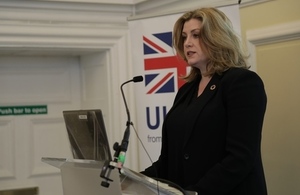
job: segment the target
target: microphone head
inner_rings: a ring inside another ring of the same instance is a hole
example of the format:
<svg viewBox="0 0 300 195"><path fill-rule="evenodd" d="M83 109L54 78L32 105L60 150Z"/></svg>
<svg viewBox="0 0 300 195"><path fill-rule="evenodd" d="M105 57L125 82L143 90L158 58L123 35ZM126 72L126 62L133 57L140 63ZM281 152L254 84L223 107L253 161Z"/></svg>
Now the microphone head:
<svg viewBox="0 0 300 195"><path fill-rule="evenodd" d="M143 76L137 76L133 77L133 82L139 82L143 81Z"/></svg>

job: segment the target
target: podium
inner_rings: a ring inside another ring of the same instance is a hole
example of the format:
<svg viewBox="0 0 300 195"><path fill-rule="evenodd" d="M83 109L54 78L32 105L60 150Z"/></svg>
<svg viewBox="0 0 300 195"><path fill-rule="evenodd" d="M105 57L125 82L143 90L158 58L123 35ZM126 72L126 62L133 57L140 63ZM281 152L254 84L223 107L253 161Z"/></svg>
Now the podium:
<svg viewBox="0 0 300 195"><path fill-rule="evenodd" d="M155 194L164 195L196 195L195 191L187 193L165 183L157 181L142 174L133 171L125 167L119 168L109 163L113 163L110 152L109 145L103 118L102 111L98 109L91 110L77 110L63 111L63 114L74 159L58 158L51 158L43 157L41 161L60 169L61 173L63 189L64 195L157 195ZM108 178L104 173L104 177L102 171L108 174ZM111 165L108 170L107 162ZM116 152L114 156L116 156L118 150L114 148Z"/></svg>
<svg viewBox="0 0 300 195"><path fill-rule="evenodd" d="M63 190L64 195L133 195L157 195L155 194L164 195L183 195L184 193L179 190L164 183L157 181L142 174L133 171L127 168L123 167L122 169L114 168L111 172L110 178L112 179L108 188L101 186L101 182L104 180L100 176L101 169L104 165L103 161L88 160L76 159L54 158L49 158L43 157L41 161L60 169L62 178ZM197 194L191 192L188 194Z"/></svg>

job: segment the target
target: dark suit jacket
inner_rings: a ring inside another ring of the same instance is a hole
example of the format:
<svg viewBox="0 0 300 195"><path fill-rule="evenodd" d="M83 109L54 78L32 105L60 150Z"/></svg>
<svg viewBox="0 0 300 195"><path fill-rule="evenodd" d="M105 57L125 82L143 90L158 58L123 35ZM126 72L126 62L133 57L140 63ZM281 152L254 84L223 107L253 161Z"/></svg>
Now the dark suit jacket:
<svg viewBox="0 0 300 195"><path fill-rule="evenodd" d="M237 68L232 68L220 75L214 75L201 96L202 100L198 101L197 105L193 111L193 117L189 118L189 122L185 129L185 135L183 138L182 160L183 178L184 183L178 184L186 189L197 191L199 195L266 195L267 191L261 157L261 135L263 120L267 102L263 82L257 74L249 70ZM173 158L167 154L167 144L168 139L165 128L165 123L168 122L168 116L176 107L181 101L185 101L186 94L191 93L193 87L198 86L200 78L192 82L187 83L180 88L177 94L173 105L165 119L162 131L162 147L159 159L142 173L148 176L162 178L172 181L176 178L170 178L168 171L172 170L176 171L177 167L172 167Z"/></svg>

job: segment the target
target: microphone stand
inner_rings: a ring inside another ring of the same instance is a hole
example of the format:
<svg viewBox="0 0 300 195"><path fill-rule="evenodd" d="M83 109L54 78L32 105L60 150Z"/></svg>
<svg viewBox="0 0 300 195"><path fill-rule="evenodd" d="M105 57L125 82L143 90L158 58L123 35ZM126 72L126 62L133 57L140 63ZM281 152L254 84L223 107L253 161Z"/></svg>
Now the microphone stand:
<svg viewBox="0 0 300 195"><path fill-rule="evenodd" d="M120 146L117 141L112 148L115 150L114 158L118 161L117 165L120 169L122 167L125 161L126 153L128 147L130 132L130 126L132 123L130 119L130 115L129 111L125 97L123 90L123 86L128 83L135 80L132 79L123 83L120 88L125 106L127 115L127 119L126 128L124 132L123 138Z"/></svg>
<svg viewBox="0 0 300 195"><path fill-rule="evenodd" d="M128 146L129 142L130 130L130 125L132 125L132 123L130 119L130 115L129 111L125 97L123 90L123 86L128 83L133 81L134 82L139 82L143 81L143 77L141 76L137 76L132 79L123 83L120 88L125 106L127 115L127 120L126 127L121 144L117 142L114 143L113 148L115 150L114 157L113 161L105 161L104 166L103 164L102 170L100 174L100 177L105 179L106 180L101 182L101 186L105 187L109 187L109 181L113 181L114 180L110 179L110 175L111 171L115 168L119 168L119 173L125 161L126 153Z"/></svg>
<svg viewBox="0 0 300 195"><path fill-rule="evenodd" d="M129 141L130 129L131 122L129 121L127 121L126 126L127 126L125 130L122 142L120 144L117 142L114 143L113 148L115 150L114 157L113 161L105 161L104 166L103 164L102 170L100 174L100 177L105 179L106 180L101 182L101 186L108 188L110 184L109 185L109 181L111 182L114 180L110 179L110 177L111 172L114 168L118 168L119 169L119 173L125 161L126 153L128 146Z"/></svg>

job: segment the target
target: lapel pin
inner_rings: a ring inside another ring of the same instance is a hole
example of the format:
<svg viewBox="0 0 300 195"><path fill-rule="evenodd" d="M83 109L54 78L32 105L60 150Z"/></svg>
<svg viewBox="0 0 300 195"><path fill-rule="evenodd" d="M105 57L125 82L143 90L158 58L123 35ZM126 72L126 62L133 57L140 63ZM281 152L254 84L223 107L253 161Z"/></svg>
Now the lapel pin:
<svg viewBox="0 0 300 195"><path fill-rule="evenodd" d="M214 90L216 87L216 85L211 85L210 88L210 90Z"/></svg>

